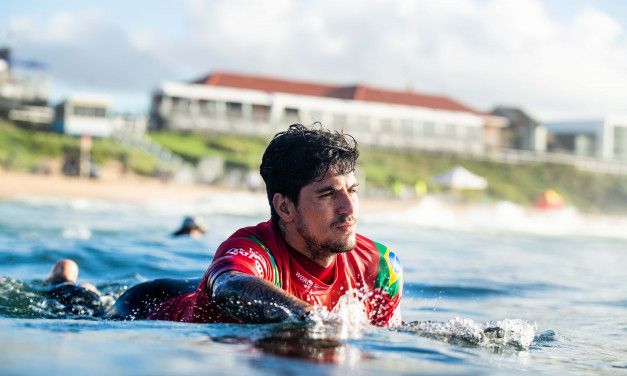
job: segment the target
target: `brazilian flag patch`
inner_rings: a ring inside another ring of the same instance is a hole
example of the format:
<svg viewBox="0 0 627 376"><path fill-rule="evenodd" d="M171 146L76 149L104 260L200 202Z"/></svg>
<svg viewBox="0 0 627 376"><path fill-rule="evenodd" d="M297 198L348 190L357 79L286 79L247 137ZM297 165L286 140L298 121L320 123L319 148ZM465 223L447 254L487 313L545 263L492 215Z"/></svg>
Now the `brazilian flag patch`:
<svg viewBox="0 0 627 376"><path fill-rule="evenodd" d="M385 291L393 298L397 295L400 289L400 285L402 284L402 268L399 260L395 253L385 246L377 242L373 242L376 246L380 254L378 271L374 286Z"/></svg>

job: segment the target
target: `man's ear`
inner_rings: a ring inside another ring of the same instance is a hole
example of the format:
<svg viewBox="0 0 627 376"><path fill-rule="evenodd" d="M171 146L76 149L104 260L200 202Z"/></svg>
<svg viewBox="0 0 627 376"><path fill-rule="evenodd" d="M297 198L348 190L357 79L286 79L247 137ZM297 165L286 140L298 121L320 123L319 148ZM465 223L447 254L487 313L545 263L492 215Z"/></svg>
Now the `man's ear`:
<svg viewBox="0 0 627 376"><path fill-rule="evenodd" d="M273 205L275 210L280 217L284 222L288 223L294 220L295 214L295 206L290 199L283 195L279 193L275 193L273 197Z"/></svg>

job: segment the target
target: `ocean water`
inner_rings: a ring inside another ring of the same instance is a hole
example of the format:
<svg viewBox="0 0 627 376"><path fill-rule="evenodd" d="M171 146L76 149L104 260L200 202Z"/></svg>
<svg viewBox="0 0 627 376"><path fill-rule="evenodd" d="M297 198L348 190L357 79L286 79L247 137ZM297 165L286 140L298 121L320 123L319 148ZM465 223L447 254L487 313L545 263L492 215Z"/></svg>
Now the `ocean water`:
<svg viewBox="0 0 627 376"><path fill-rule="evenodd" d="M145 280L162 277L200 277L208 266L218 244L238 228L267 220L268 207L263 195L235 193L209 196L199 201L155 202L147 204L63 198L26 198L0 202L0 375L168 375L191 374L284 375L483 374L626 374L627 362L627 218L586 217L570 207L557 212L531 212L507 202L455 210L436 198L427 198L419 204L397 212L365 213L360 217L359 232L390 247L400 258L404 271L405 286L401 308L405 324L392 330L365 325L357 302L348 298L331 312L317 312L309 322L262 325L189 324L145 321L113 322L91 317L88 311L69 313L57 302L46 299L39 285L57 259L73 258L81 268L79 282L91 282L104 293L103 304L109 304L127 288ZM187 214L202 216L210 230L202 239L169 237ZM503 336L484 335L484 329L497 326L503 329Z"/></svg>

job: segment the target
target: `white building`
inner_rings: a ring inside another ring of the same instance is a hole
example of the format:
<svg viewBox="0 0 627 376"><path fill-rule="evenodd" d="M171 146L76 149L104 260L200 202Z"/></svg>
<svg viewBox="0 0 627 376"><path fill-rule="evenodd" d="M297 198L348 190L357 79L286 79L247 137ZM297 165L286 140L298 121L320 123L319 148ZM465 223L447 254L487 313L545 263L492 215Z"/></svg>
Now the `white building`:
<svg viewBox="0 0 627 376"><path fill-rule="evenodd" d="M420 94L409 91L391 91L360 85L342 87L322 84L217 72L193 83L164 82L154 91L148 130L166 130L190 132L206 132L260 135L272 135L287 128L289 124L297 123L310 124L319 120L326 128L341 129L354 136L362 145L391 146L395 147L466 150L482 150L486 141L486 128L500 128L507 125L507 120L501 117L489 115L476 111L445 97Z"/></svg>
<svg viewBox="0 0 627 376"><path fill-rule="evenodd" d="M128 134L132 134L138 136L143 135L147 129L148 119L147 115L114 114L112 118L114 132L119 132Z"/></svg>
<svg viewBox="0 0 627 376"><path fill-rule="evenodd" d="M107 137L111 136L113 129L113 123L110 116L110 110L112 102L111 98L107 96L92 94L72 94L64 101L55 107L55 117L52 124L51 130L54 132L72 135L90 135L94 137Z"/></svg>
<svg viewBox="0 0 627 376"><path fill-rule="evenodd" d="M595 156L607 159L627 160L627 116L621 115L608 115L602 119L587 121L566 121L549 123L545 124L549 132L553 138L552 151L566 151L581 155Z"/></svg>

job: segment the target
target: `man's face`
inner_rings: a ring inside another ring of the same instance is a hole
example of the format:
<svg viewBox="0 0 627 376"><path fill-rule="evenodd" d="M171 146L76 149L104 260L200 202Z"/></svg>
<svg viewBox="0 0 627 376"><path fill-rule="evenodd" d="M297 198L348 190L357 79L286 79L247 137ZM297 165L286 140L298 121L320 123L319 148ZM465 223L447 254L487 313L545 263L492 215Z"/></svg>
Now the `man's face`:
<svg viewBox="0 0 627 376"><path fill-rule="evenodd" d="M296 208L296 229L307 245L313 258L351 251L356 247L356 227L359 203L358 204L357 187L358 183L353 173L345 175L335 175L329 172L321 179L316 179L301 189L298 204Z"/></svg>

